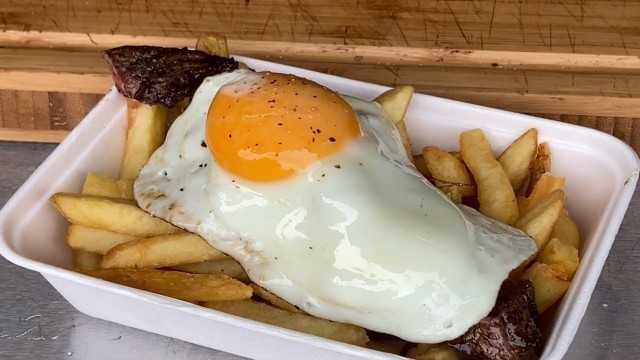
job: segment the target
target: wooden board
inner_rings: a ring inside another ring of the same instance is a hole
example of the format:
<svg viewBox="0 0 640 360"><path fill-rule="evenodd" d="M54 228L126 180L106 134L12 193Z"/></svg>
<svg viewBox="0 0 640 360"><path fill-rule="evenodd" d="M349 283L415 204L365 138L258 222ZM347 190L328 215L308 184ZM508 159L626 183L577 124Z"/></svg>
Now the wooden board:
<svg viewBox="0 0 640 360"><path fill-rule="evenodd" d="M0 141L25 141L48 142L56 143L62 141L69 133L100 99L101 95L27 91L0 90ZM530 114L536 116L598 129L614 136L631 145L640 154L640 118L575 115L537 114Z"/></svg>
<svg viewBox="0 0 640 360"><path fill-rule="evenodd" d="M60 142L85 116L95 105L102 96L93 94L86 94L30 91L0 90L0 140L54 142Z"/></svg>
<svg viewBox="0 0 640 360"><path fill-rule="evenodd" d="M398 46L421 48L443 48L538 52L631 55L640 55L640 33L637 28L640 17L640 2L623 0L474 0L418 1L380 0L356 1L332 0L297 1L219 0L108 1L94 0L72 1L41 0L37 1L0 1L0 18L4 29L26 31L49 31L101 34L153 35L167 37L193 37L203 32L215 31L227 34L232 39L351 45Z"/></svg>
<svg viewBox="0 0 640 360"><path fill-rule="evenodd" d="M484 52L455 50L325 45L244 41L230 41L230 49L234 52L354 79L391 86L402 84L413 85L418 92L514 111L560 114L633 117L638 115L640 104L640 58L633 56L623 57L615 56L556 54L547 53L529 57L517 52ZM78 34L30 33L0 33L0 43L8 47L0 49L0 89L25 90L104 94L113 83L99 51L107 47L133 43L140 43L178 46L194 44L195 39L179 38L141 38L125 36L112 39L107 36L90 38ZM55 50L40 48L45 45Z"/></svg>
<svg viewBox="0 0 640 360"><path fill-rule="evenodd" d="M4 31L0 33L0 88L8 103L19 97L28 104L28 94L104 94L112 84L100 55L102 49L125 44L143 44L169 46L193 46L195 37L202 32L216 31L227 34L231 52L385 85L411 84L420 92L519 112L544 114L548 117L592 127L611 133L639 148L638 123L640 104L640 2L617 0L540 0L368 1L348 2L332 0L306 1L181 1L177 0L112 2L94 0L61 2L50 0L15 2L0 0L0 18ZM34 122L26 107L18 114L7 114L3 118L1 138L24 137ZM51 118L49 131L57 131ZM44 132L43 139L52 135Z"/></svg>

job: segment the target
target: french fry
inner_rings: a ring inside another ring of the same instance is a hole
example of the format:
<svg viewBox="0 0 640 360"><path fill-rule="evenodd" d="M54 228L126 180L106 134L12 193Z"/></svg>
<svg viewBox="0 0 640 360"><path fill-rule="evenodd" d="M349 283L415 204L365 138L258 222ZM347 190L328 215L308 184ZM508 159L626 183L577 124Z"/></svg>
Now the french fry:
<svg viewBox="0 0 640 360"><path fill-rule="evenodd" d="M74 267L85 270L91 270L98 269L102 258L102 255L82 250L77 250L73 249L72 252L72 262Z"/></svg>
<svg viewBox="0 0 640 360"><path fill-rule="evenodd" d="M426 177L430 177L430 174L426 165L425 159L424 158L422 154L416 154L418 155L413 155L413 162L416 168L422 175Z"/></svg>
<svg viewBox="0 0 640 360"><path fill-rule="evenodd" d="M127 99L128 119L129 128L124 159L120 174L120 179L124 179L133 180L137 178L140 170L148 161L152 154L164 141L168 129L167 116L167 109L161 105L150 105L142 103L132 99Z"/></svg>
<svg viewBox="0 0 640 360"><path fill-rule="evenodd" d="M198 263L179 265L170 267L173 269L190 273L199 274L224 274L243 282L244 283L249 283L250 279L242 267L237 261L230 257L219 260L206 261Z"/></svg>
<svg viewBox="0 0 640 360"><path fill-rule="evenodd" d="M528 204L527 199L523 196L517 196L516 199L518 205L519 213L519 214L521 217L527 212L528 208Z"/></svg>
<svg viewBox="0 0 640 360"><path fill-rule="evenodd" d="M460 151L451 151L448 153L460 161L464 163L464 161L462 157L462 155Z"/></svg>
<svg viewBox="0 0 640 360"><path fill-rule="evenodd" d="M364 329L354 325L339 323L303 314L286 311L266 304L251 300L244 300L240 301L230 301L206 302L204 306L223 312L280 327L355 345L364 346L369 340Z"/></svg>
<svg viewBox="0 0 640 360"><path fill-rule="evenodd" d="M525 205L525 212L519 215L524 216L527 211L539 203L541 200L543 198L553 191L558 189L562 189L565 183L565 179L561 177L556 177L552 176L548 173L543 173L540 177L536 183L529 197L526 198Z"/></svg>
<svg viewBox="0 0 640 360"><path fill-rule="evenodd" d="M213 248L197 235L185 232L176 234L137 239L115 246L104 255L101 264L101 268L150 268L167 267L204 261L224 259L229 256Z"/></svg>
<svg viewBox="0 0 640 360"><path fill-rule="evenodd" d="M197 274L192 274L176 271L167 271L152 269L109 269L89 270L73 269L76 271L86 275L127 286L187 301L222 301L247 299L251 297L252 291L250 287L225 275Z"/></svg>
<svg viewBox="0 0 640 360"><path fill-rule="evenodd" d="M537 182L542 175L551 171L551 157L550 150L546 142L538 145L536 157L532 163L530 170L529 177L529 181L527 187L526 196L529 196L532 192Z"/></svg>
<svg viewBox="0 0 640 360"><path fill-rule="evenodd" d="M67 231L66 244L74 250L82 250L102 255L106 254L109 250L118 245L137 239L137 237L131 235L112 232L107 230L80 225L72 224Z"/></svg>
<svg viewBox="0 0 640 360"><path fill-rule="evenodd" d="M254 294L271 305L280 309L292 312L305 314L305 313L293 305L287 302L281 298L254 283L249 284L252 289Z"/></svg>
<svg viewBox="0 0 640 360"><path fill-rule="evenodd" d="M497 159L507 175L515 193L518 193L526 181L529 174L529 170L536 155L538 133L536 129L532 128L527 131L509 145Z"/></svg>
<svg viewBox="0 0 640 360"><path fill-rule="evenodd" d="M471 187L469 185L451 184L446 183L441 181L434 181L437 188L444 192L447 197L452 201L457 204L462 204L463 193L464 194L471 192L465 188Z"/></svg>
<svg viewBox="0 0 640 360"><path fill-rule="evenodd" d="M449 153L441 150L433 146L428 146L423 148L423 156L427 167L433 179L452 183L468 185L473 185L473 180L465 165L459 160Z"/></svg>
<svg viewBox="0 0 640 360"><path fill-rule="evenodd" d="M562 280L558 275L562 276L563 271L564 271L560 265L551 265L535 262L530 268L526 270L522 277L523 278L531 281L535 290L535 299L539 312L542 313L550 307L566 292L570 285L570 281Z"/></svg>
<svg viewBox="0 0 640 360"><path fill-rule="evenodd" d="M452 199L455 203L462 203L462 197L476 196L476 192L471 175L464 164L459 160L449 153L432 146L423 147L423 156L426 166L435 185Z"/></svg>
<svg viewBox="0 0 640 360"><path fill-rule="evenodd" d="M563 242L557 238L552 238L547 244L537 258L538 262L550 265L556 264L562 266L564 274L558 278L565 280L571 280L579 265L579 258L577 249Z"/></svg>
<svg viewBox="0 0 640 360"><path fill-rule="evenodd" d="M580 245L579 232L576 224L570 217L566 210L563 210L554 227L552 231L550 236L553 238L557 238L568 245L573 247L577 249Z"/></svg>
<svg viewBox="0 0 640 360"><path fill-rule="evenodd" d="M509 179L499 163L494 158L490 145L486 139L482 130L478 129L473 129L460 133L460 140L461 151L464 161L475 179L480 207L479 211L483 214L493 219L501 221L511 225L515 223L519 216L515 193L514 192Z"/></svg>
<svg viewBox="0 0 640 360"><path fill-rule="evenodd" d="M540 250L546 245L552 230L563 209L564 201L564 192L561 190L555 190L546 196L514 225L529 235L534 239Z"/></svg>
<svg viewBox="0 0 640 360"><path fill-rule="evenodd" d="M199 36L196 43L196 49L207 53L211 55L215 55L223 57L229 57L230 55L228 48L226 37L222 35L214 33L207 33ZM250 69L245 63L239 62L238 65L238 69Z"/></svg>
<svg viewBox="0 0 640 360"><path fill-rule="evenodd" d="M229 57L229 54L226 37L223 35L215 33L208 33L198 36L196 44L196 49L207 53L211 55L215 55L223 57Z"/></svg>
<svg viewBox="0 0 640 360"><path fill-rule="evenodd" d="M414 91L412 86L405 85L403 86L398 86L379 95L374 101L381 105L382 110L387 114L396 127L399 133L407 154L411 159L412 152L409 138L404 120L405 115Z"/></svg>
<svg viewBox="0 0 640 360"><path fill-rule="evenodd" d="M183 230L149 214L139 208L130 201L105 197L66 193L56 193L50 199L64 217L72 223L140 237L148 237L183 232Z"/></svg>
<svg viewBox="0 0 640 360"><path fill-rule="evenodd" d="M133 181L124 179L116 180L109 177L89 172L87 176L82 190L82 194L108 197L128 199L133 199Z"/></svg>

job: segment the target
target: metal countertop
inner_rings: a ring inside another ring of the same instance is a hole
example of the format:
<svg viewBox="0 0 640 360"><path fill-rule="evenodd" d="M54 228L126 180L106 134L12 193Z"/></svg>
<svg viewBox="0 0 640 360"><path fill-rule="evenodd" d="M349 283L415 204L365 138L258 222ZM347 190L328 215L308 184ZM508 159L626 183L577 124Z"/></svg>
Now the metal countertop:
<svg viewBox="0 0 640 360"><path fill-rule="evenodd" d="M64 300L38 273L18 267L0 257L0 359L77 359L104 360L119 359L159 360L242 359L236 356L199 346L92 318L80 313ZM637 359L640 352L640 193L637 188L579 329L565 360L600 359ZM15 143L0 142L0 208L37 167L55 148L55 144Z"/></svg>

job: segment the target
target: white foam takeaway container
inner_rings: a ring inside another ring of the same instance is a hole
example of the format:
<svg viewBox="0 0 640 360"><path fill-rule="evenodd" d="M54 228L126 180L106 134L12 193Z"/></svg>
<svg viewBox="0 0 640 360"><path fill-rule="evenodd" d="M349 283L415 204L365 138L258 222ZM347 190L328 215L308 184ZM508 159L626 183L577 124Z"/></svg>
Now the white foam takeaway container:
<svg viewBox="0 0 640 360"><path fill-rule="evenodd" d="M293 359L391 359L397 356L340 343L236 317L180 301L77 274L63 267L71 265L71 252L63 242L68 223L49 202L50 195L60 191L79 192L86 174L90 171L116 176L122 160L127 129L125 99L112 89L96 106L83 121L33 174L7 203L0 213L0 253L14 263L41 273L75 308L88 315L193 343L252 358ZM581 265L557 312L552 326L547 334L542 359L562 359L573 339L631 198L638 178L639 161L632 149L614 137L595 130L514 113L423 95L415 94L405 119L416 154L427 144L452 150L458 148L458 134L465 129L478 127L484 129L497 154L529 127L538 128L540 139L549 143L553 155L552 174L566 177L567 206L578 225L582 235ZM381 86L243 57L236 57L255 69L297 74L315 81L342 93L370 100L389 88Z"/></svg>

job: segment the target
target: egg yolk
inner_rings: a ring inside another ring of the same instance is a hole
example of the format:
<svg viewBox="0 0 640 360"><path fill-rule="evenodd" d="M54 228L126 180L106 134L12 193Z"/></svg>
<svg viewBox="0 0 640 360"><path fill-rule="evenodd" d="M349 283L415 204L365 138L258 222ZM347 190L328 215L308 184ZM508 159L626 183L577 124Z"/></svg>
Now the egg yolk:
<svg viewBox="0 0 640 360"><path fill-rule="evenodd" d="M312 81L291 75L264 72L247 74L234 82L222 86L213 99L207 115L206 140L213 157L222 168L235 175L251 181L274 181L286 178L300 172L321 158L333 154L351 140L360 136L360 128L355 111L344 99L334 92Z"/></svg>

